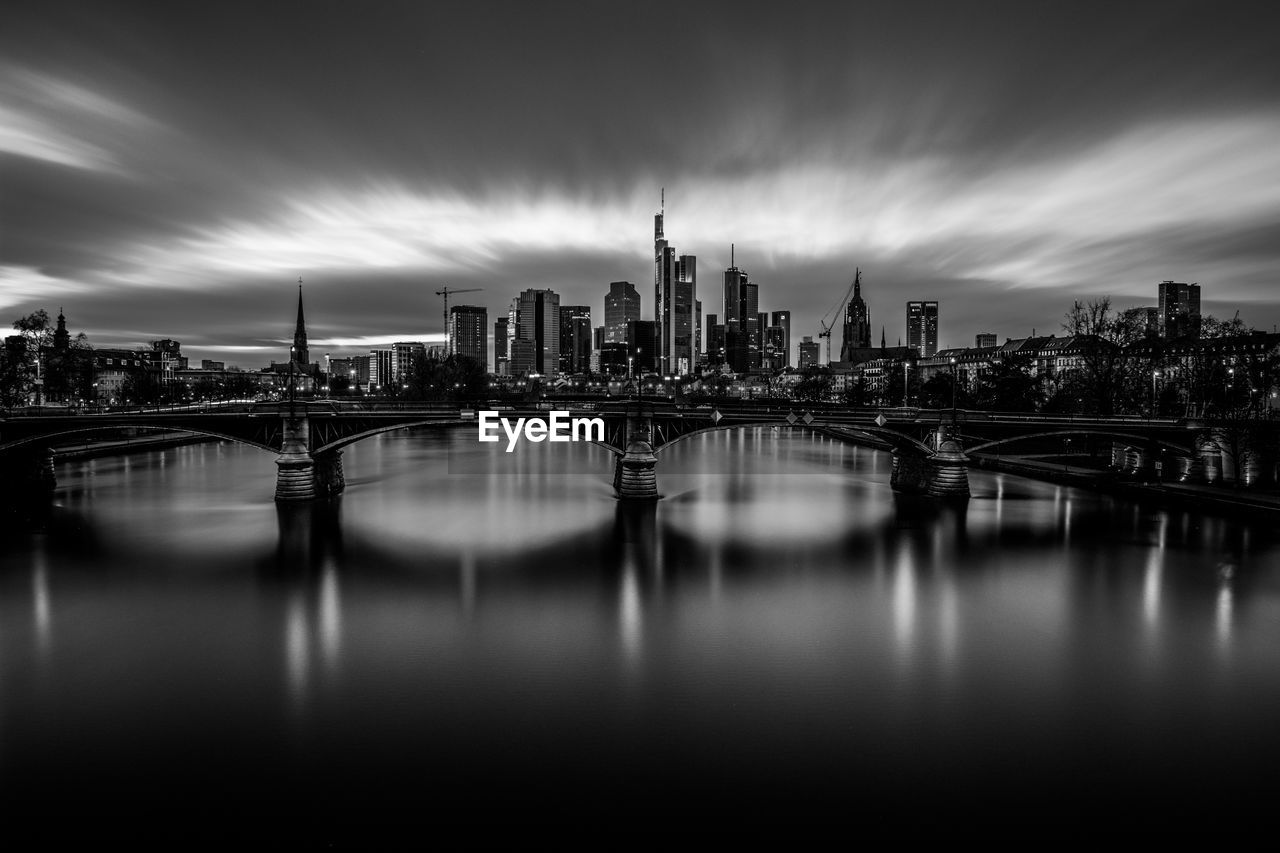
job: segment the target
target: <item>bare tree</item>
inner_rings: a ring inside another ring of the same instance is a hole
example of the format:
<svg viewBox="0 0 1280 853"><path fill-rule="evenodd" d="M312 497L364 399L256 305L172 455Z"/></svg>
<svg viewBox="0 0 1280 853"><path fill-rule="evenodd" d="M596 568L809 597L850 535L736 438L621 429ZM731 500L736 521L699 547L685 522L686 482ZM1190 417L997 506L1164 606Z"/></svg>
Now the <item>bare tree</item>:
<svg viewBox="0 0 1280 853"><path fill-rule="evenodd" d="M1124 348L1143 339L1146 334L1145 325L1135 317L1113 311L1109 295L1082 304L1077 301L1064 318L1063 330L1079 339L1080 369L1068 381L1075 386L1072 390L1086 410L1106 416L1135 407L1136 402L1145 399L1142 394L1150 367L1127 356Z"/></svg>

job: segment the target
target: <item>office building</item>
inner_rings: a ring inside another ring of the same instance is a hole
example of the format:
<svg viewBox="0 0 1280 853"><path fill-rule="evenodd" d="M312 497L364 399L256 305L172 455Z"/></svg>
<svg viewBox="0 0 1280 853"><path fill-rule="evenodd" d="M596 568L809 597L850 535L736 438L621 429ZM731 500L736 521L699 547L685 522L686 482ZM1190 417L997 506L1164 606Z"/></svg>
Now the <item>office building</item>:
<svg viewBox="0 0 1280 853"><path fill-rule="evenodd" d="M803 368L811 366L818 366L821 362L821 344L813 340L812 336L804 336L799 346L799 367Z"/></svg>
<svg viewBox="0 0 1280 853"><path fill-rule="evenodd" d="M453 355L472 359L483 365L487 363L488 337L488 326L487 311L486 307L467 305L450 305L450 320L448 330L448 349Z"/></svg>
<svg viewBox="0 0 1280 853"><path fill-rule="evenodd" d="M997 335L994 333L978 333L975 337L975 347L980 348L996 347L997 343Z"/></svg>
<svg viewBox="0 0 1280 853"><path fill-rule="evenodd" d="M369 391L374 392L382 391L384 387L394 382L393 361L393 349L376 349L369 352L368 383Z"/></svg>
<svg viewBox="0 0 1280 853"><path fill-rule="evenodd" d="M771 325L766 328L762 337L763 343L761 361L762 370L772 372L782 369L787 366L785 362L785 331L782 327Z"/></svg>
<svg viewBox="0 0 1280 853"><path fill-rule="evenodd" d="M704 339L706 343L706 355L703 363L709 368L716 368L725 363L726 356L725 347L725 329L724 324L719 322L719 315L709 314L706 318L706 333Z"/></svg>
<svg viewBox="0 0 1280 853"><path fill-rule="evenodd" d="M750 281L747 273L735 265L731 249L731 266L724 272L724 314L725 358L731 370L740 374L761 369L762 338L767 319L762 323L762 316L758 309L759 299L759 286Z"/></svg>
<svg viewBox="0 0 1280 853"><path fill-rule="evenodd" d="M510 376L526 376L534 373L553 379L559 373L560 343L560 310L558 294L548 289L539 290L527 289L512 301L508 316L508 346Z"/></svg>
<svg viewBox="0 0 1280 853"><path fill-rule="evenodd" d="M665 375L688 375L695 369L695 348L696 257L691 255L677 255L664 236L664 212L655 215L655 320L658 338L657 369Z"/></svg>
<svg viewBox="0 0 1280 853"><path fill-rule="evenodd" d="M602 343L625 343L627 322L641 319L641 296L630 281L617 281L610 283L605 299L605 313L604 322L605 336Z"/></svg>
<svg viewBox="0 0 1280 853"><path fill-rule="evenodd" d="M1161 337L1169 339L1199 335L1201 320L1200 306L1201 300L1200 287L1198 283L1187 284L1170 281L1159 282L1158 289L1159 332Z"/></svg>
<svg viewBox="0 0 1280 853"><path fill-rule="evenodd" d="M657 321L634 320L628 323L627 340L627 355L632 364L632 369L636 375L660 371L661 367L660 362L661 356L658 349L660 342Z"/></svg>
<svg viewBox="0 0 1280 853"><path fill-rule="evenodd" d="M493 372L497 375L503 376L508 375L509 362L508 349L508 330L509 318L505 316L497 319L494 325L494 365Z"/></svg>
<svg viewBox="0 0 1280 853"><path fill-rule="evenodd" d="M570 375L589 372L592 341L591 313L589 306L561 306L559 310L560 324L559 370L562 375Z"/></svg>
<svg viewBox="0 0 1280 853"><path fill-rule="evenodd" d="M931 357L936 354L938 346L938 315L939 303L935 301L909 301L906 306L906 344L922 357Z"/></svg>
<svg viewBox="0 0 1280 853"><path fill-rule="evenodd" d="M779 345L782 361L780 367L786 368L791 366L791 340L790 336L791 324L791 314L789 310L780 310L771 312L771 327L780 330L781 338Z"/></svg>

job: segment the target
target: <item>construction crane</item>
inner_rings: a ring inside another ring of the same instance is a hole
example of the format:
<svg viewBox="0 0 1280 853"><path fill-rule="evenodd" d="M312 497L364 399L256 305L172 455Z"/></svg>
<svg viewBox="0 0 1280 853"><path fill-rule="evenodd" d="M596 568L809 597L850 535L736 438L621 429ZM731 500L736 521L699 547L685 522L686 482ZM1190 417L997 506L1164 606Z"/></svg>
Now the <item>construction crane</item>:
<svg viewBox="0 0 1280 853"><path fill-rule="evenodd" d="M856 285L860 283L860 269L855 272L855 277L842 299L835 308L828 312L820 321L822 329L818 336L827 338L827 364L831 364L831 341L832 329L840 317L845 305L852 294Z"/></svg>
<svg viewBox="0 0 1280 853"><path fill-rule="evenodd" d="M441 290L435 292L436 295L443 297L443 310L444 330L446 337L446 355L452 355L452 339L448 332L448 322L449 318L448 299L450 294L453 294L482 291L484 288L451 289L446 286Z"/></svg>

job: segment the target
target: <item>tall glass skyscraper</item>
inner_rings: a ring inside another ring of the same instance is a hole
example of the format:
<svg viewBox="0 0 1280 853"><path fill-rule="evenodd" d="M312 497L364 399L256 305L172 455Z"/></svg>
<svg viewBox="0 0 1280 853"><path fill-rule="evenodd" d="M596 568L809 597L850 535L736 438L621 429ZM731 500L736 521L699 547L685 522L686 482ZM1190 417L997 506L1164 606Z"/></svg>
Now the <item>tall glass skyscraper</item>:
<svg viewBox="0 0 1280 853"><path fill-rule="evenodd" d="M605 298L604 337L603 343L626 343L627 323L641 318L641 296L630 281L610 282L609 290Z"/></svg>
<svg viewBox="0 0 1280 853"><path fill-rule="evenodd" d="M935 301L909 301L906 310L906 345L915 349L921 357L930 357L936 354L938 347L938 311L939 303Z"/></svg>
<svg viewBox="0 0 1280 853"><path fill-rule="evenodd" d="M674 248L669 245L664 236L664 212L655 215L655 319L658 337L658 356L657 369L667 375L688 375L695 369L695 350L696 257L691 255L676 256Z"/></svg>
<svg viewBox="0 0 1280 853"><path fill-rule="evenodd" d="M548 377L555 377L559 371L560 339L560 326L559 295L549 289L543 290L528 289L512 301L508 320L508 337L509 373L515 377L535 373Z"/></svg>

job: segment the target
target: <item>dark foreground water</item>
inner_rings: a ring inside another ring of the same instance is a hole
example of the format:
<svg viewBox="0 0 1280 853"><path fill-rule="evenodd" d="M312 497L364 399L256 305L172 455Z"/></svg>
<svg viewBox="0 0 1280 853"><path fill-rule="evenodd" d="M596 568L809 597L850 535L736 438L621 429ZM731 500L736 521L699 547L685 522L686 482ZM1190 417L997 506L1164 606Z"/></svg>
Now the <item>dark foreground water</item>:
<svg viewBox="0 0 1280 853"><path fill-rule="evenodd" d="M267 825L288 839L405 829L431 838L442 826L517 832L530 825L613 827L602 843L689 817L729 833L749 832L762 821L832 822L858 837L871 830L958 835L970 830L1097 831L1099 815L1121 819L1130 829L1235 828L1270 814L1280 776L1280 538L1273 526L1150 508L1027 479L973 472L973 500L958 508L898 498L888 489L888 456L811 436L770 429L695 437L660 456L661 503L635 508L612 499L610 456L591 445L527 445L508 457L470 434L390 434L352 446L344 456L349 489L336 504L276 511L273 457L231 444L212 444L62 465L55 514L46 532L7 534L0 566L0 803L11 829L112 834L133 828L180 827L179 840Z"/></svg>

